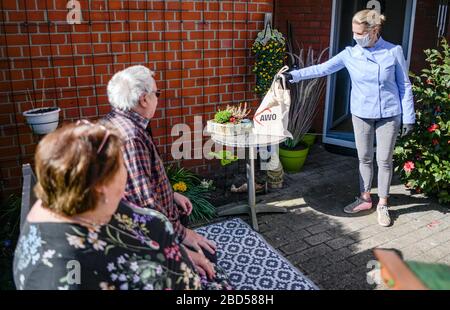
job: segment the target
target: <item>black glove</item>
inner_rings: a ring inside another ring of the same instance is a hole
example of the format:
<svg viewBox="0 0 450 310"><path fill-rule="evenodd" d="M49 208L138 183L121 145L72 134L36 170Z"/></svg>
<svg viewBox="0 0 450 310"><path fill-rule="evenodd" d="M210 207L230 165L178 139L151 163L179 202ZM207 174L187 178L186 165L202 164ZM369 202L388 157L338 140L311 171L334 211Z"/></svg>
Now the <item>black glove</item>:
<svg viewBox="0 0 450 310"><path fill-rule="evenodd" d="M403 124L401 130L401 137L404 137L410 134L414 129L414 124Z"/></svg>
<svg viewBox="0 0 450 310"><path fill-rule="evenodd" d="M285 78L288 82L289 81L293 79L293 77L291 73L289 72L285 72L281 74L285 77Z"/></svg>

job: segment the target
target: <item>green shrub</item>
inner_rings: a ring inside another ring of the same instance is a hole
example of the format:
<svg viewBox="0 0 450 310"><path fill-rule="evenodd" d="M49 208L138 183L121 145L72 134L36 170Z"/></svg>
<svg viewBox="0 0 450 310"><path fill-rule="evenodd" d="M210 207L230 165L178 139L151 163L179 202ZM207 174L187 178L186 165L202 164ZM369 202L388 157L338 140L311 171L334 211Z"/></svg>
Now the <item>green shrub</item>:
<svg viewBox="0 0 450 310"><path fill-rule="evenodd" d="M449 134L450 126L450 49L447 41L443 39L441 50L430 49L425 51L429 68L423 70L420 76L412 75L413 88L416 104L416 124L413 134L400 139L394 153L395 169L408 187L418 192L422 192L430 196L438 196L440 203L450 203L450 138Z"/></svg>

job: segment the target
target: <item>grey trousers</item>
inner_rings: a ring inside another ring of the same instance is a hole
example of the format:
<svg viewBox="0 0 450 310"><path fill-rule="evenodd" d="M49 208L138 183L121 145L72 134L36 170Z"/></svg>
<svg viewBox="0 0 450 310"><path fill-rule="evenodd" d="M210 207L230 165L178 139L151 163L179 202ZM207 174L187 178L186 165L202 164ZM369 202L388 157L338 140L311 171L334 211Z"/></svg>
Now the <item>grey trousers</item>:
<svg viewBox="0 0 450 310"><path fill-rule="evenodd" d="M377 143L376 150L378 169L378 196L381 198L388 198L393 171L393 153L396 141L399 131L401 123L401 115L393 117L380 119L365 119L352 115L353 126L355 135L355 139L359 162L360 192L370 192L372 186L373 172L374 142L375 134Z"/></svg>

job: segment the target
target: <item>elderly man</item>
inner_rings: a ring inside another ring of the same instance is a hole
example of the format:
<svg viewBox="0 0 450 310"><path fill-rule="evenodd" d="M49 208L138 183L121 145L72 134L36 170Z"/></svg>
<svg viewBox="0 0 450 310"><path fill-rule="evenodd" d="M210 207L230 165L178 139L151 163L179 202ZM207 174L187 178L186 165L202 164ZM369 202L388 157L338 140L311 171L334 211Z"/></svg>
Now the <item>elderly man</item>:
<svg viewBox="0 0 450 310"><path fill-rule="evenodd" d="M192 209L192 204L188 198L178 193L174 193L157 150L147 129L151 118L153 117L158 104L158 99L160 92L153 77L155 73L142 65L129 67L115 74L109 82L107 87L108 99L113 108L105 118L115 126L125 139L123 150L126 167L128 171L128 176L125 195L125 199L139 207L155 209L168 217L179 237L180 242L187 246L189 255L201 274L207 274L211 279L215 272L210 260L213 260L216 248L215 244L194 231L183 226L180 221L180 217L189 215ZM211 252L209 260L203 255Z"/></svg>

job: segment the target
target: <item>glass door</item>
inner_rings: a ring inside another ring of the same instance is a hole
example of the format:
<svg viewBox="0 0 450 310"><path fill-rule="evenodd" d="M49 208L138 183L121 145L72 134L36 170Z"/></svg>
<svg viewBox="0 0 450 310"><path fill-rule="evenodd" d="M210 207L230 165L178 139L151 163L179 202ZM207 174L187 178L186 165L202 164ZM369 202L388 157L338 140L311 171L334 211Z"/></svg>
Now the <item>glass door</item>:
<svg viewBox="0 0 450 310"><path fill-rule="evenodd" d="M355 13L366 8L381 10L382 14L386 15L387 21L383 29L382 35L385 40L403 46L405 57L409 63L416 4L416 0L333 0L333 11L331 41L330 49L331 55L336 55L347 47L355 45L352 32L352 18ZM328 78L324 127L324 134L323 143L353 148L355 147L353 131L350 110L350 95L351 87L350 76L345 68Z"/></svg>

